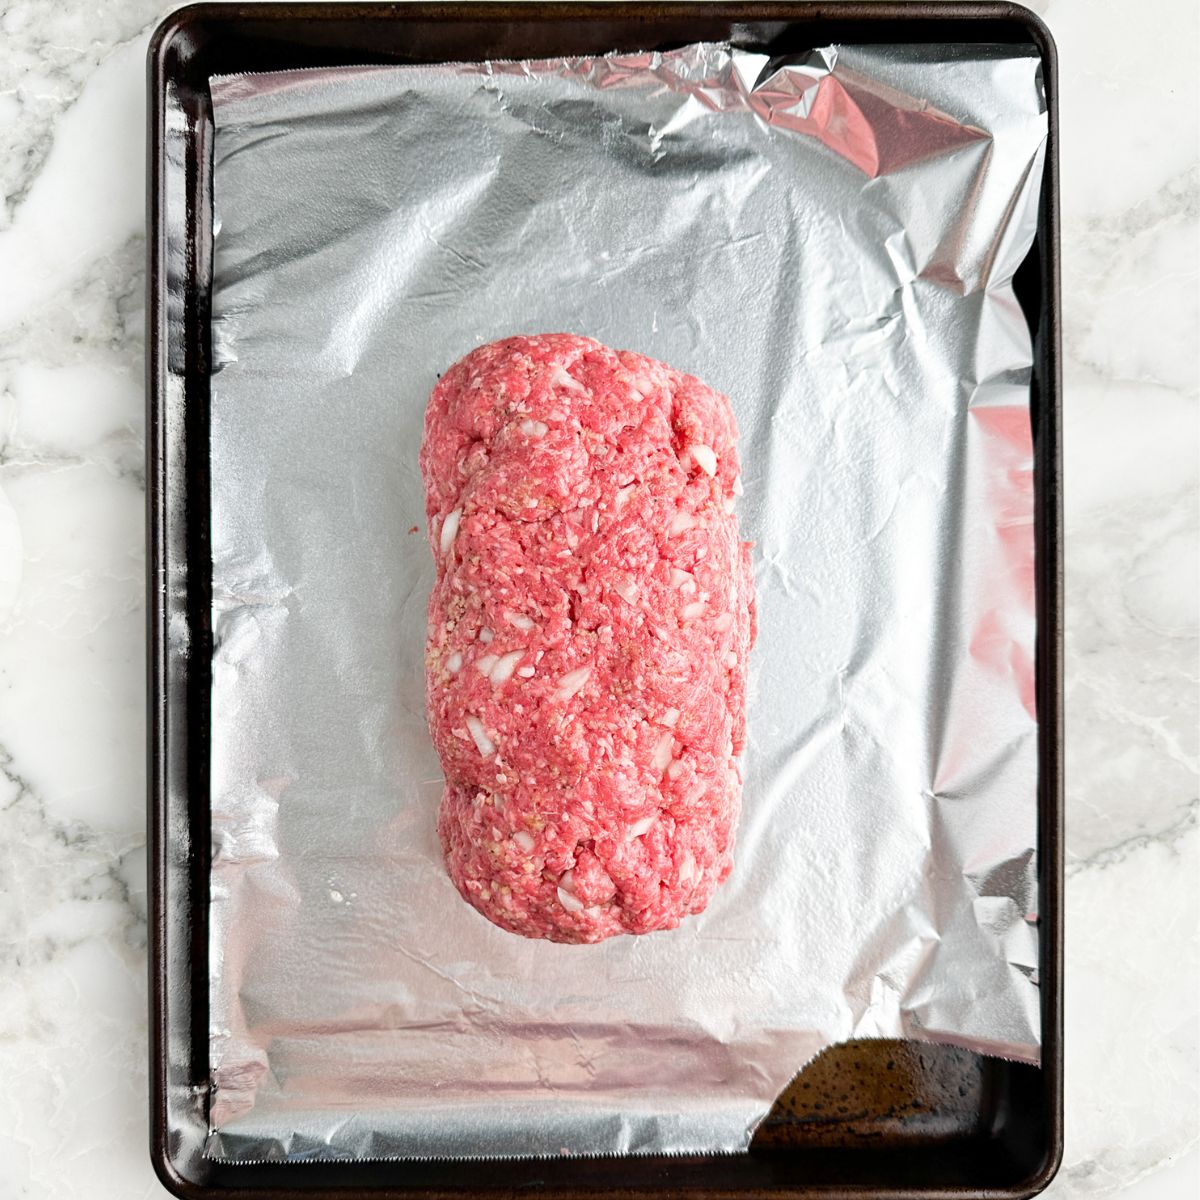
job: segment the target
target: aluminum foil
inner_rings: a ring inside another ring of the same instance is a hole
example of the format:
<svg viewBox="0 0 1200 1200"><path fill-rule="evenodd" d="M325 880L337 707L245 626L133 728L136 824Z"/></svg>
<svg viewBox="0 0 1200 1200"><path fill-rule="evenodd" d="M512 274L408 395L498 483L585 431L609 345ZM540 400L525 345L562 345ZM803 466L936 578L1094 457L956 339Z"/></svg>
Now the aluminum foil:
<svg viewBox="0 0 1200 1200"><path fill-rule="evenodd" d="M674 51L566 61L300 72L214 79L216 217L211 445L214 665L212 707L211 1156L228 1159L739 1151L792 1075L825 1046L855 1036L941 1039L1028 1061L1038 1060L1036 817L1030 335L1009 283L1033 237L1047 120L1033 47L831 47L785 62L715 44ZM439 372L475 345L509 334L561 330L645 353L701 377L733 398L743 438L743 536L752 537L762 632L752 660L745 799L734 872L705 913L675 931L578 947L528 941L494 928L458 898L441 865L434 821L442 779L422 713L425 606L432 575L416 459L424 404Z"/></svg>

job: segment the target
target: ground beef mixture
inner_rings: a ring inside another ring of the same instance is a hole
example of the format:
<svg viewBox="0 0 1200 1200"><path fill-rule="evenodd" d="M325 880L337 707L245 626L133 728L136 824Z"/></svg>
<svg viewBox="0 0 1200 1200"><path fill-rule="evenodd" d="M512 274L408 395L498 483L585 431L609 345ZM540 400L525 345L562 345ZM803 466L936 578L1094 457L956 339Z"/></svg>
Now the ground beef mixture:
<svg viewBox="0 0 1200 1200"><path fill-rule="evenodd" d="M449 874L464 898L493 923L524 936L574 943L673 928L686 916L702 911L729 871L740 798L747 656L756 630L748 544L740 541L733 503L740 490L735 423L729 401L700 381L638 354L614 351L584 337L557 334L510 338L478 348L446 372L429 400L420 459L437 574L429 605L427 704L430 729L446 778L438 824Z"/></svg>

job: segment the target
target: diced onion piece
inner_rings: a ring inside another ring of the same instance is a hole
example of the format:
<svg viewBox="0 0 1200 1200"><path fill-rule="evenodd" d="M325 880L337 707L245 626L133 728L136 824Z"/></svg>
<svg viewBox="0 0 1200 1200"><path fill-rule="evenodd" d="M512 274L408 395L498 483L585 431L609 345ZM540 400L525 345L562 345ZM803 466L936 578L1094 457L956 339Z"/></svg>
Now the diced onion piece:
<svg viewBox="0 0 1200 1200"><path fill-rule="evenodd" d="M696 521L692 514L683 510L679 510L674 516L669 527L669 533L674 536L695 526Z"/></svg>
<svg viewBox="0 0 1200 1200"><path fill-rule="evenodd" d="M497 656L489 654L478 658L474 665L481 674L488 676L497 662Z"/></svg>
<svg viewBox="0 0 1200 1200"><path fill-rule="evenodd" d="M574 888L573 871L570 869L563 873L559 880L559 885L574 895Z"/></svg>
<svg viewBox="0 0 1200 1200"><path fill-rule="evenodd" d="M696 581L690 572L677 567L671 567L671 582L672 586L688 591L696 591Z"/></svg>
<svg viewBox="0 0 1200 1200"><path fill-rule="evenodd" d="M668 768L672 761L672 754L674 739L672 734L668 732L661 735L656 743L652 757L652 765L660 774Z"/></svg>
<svg viewBox="0 0 1200 1200"><path fill-rule="evenodd" d="M485 644L491 643L494 637L493 631L489 628L486 627L481 629L478 635L479 640Z"/></svg>
<svg viewBox="0 0 1200 1200"><path fill-rule="evenodd" d="M524 678L532 678L535 673L535 669L532 665L528 665L520 668L517 672L517 676Z"/></svg>
<svg viewBox="0 0 1200 1200"><path fill-rule="evenodd" d="M462 513L462 509L456 508L447 515L443 522L440 534L440 549L443 554L448 552L454 541L458 531Z"/></svg>
<svg viewBox="0 0 1200 1200"><path fill-rule="evenodd" d="M735 477L732 486L733 495L740 496L744 495L744 490L740 474Z"/></svg>
<svg viewBox="0 0 1200 1200"><path fill-rule="evenodd" d="M577 913L583 911L584 905L582 901L560 886L557 889L557 897L563 908L572 913Z"/></svg>
<svg viewBox="0 0 1200 1200"><path fill-rule="evenodd" d="M534 623L532 619L522 614L514 614L510 613L507 618L513 626L522 631L529 631L534 627Z"/></svg>
<svg viewBox="0 0 1200 1200"><path fill-rule="evenodd" d="M523 830L515 833L512 839L515 844L525 853L529 853L533 850L535 843L531 834Z"/></svg>
<svg viewBox="0 0 1200 1200"><path fill-rule="evenodd" d="M583 688L591 674L591 666L584 666L571 671L560 678L558 686L557 695L559 699L569 699Z"/></svg>
<svg viewBox="0 0 1200 1200"><path fill-rule="evenodd" d="M724 632L730 628L733 620L733 615L729 612L723 612L713 621L713 627L716 632Z"/></svg>
<svg viewBox="0 0 1200 1200"><path fill-rule="evenodd" d="M654 816L646 816L631 824L628 829L627 834L627 840L631 840L645 834L653 825L655 820Z"/></svg>
<svg viewBox="0 0 1200 1200"><path fill-rule="evenodd" d="M491 682L496 685L503 683L510 678L525 654L525 649L519 649L502 656L496 663L490 673Z"/></svg>
<svg viewBox="0 0 1200 1200"><path fill-rule="evenodd" d="M732 514L735 510L737 504L733 496L727 497L723 500L723 509L726 514Z"/></svg>
<svg viewBox="0 0 1200 1200"><path fill-rule="evenodd" d="M679 880L681 884L691 882L696 878L697 872L697 865L691 851L685 849L681 861L679 871Z"/></svg>
<svg viewBox="0 0 1200 1200"><path fill-rule="evenodd" d="M730 651L726 657L726 664L729 669L733 669L737 666L738 660L736 652Z"/></svg>
<svg viewBox="0 0 1200 1200"><path fill-rule="evenodd" d="M485 731L481 721L477 717L468 716L465 722L469 732L481 755L486 758L495 752L496 747Z"/></svg>
<svg viewBox="0 0 1200 1200"><path fill-rule="evenodd" d="M706 606L704 602L697 600L683 606L680 610L680 618L685 621L690 620L694 620L703 614Z"/></svg>
<svg viewBox="0 0 1200 1200"><path fill-rule="evenodd" d="M636 603L639 595L639 589L637 584L633 580L626 578L622 578L613 584L613 591L628 603L632 605Z"/></svg>
<svg viewBox="0 0 1200 1200"><path fill-rule="evenodd" d="M456 651L448 657L445 664L446 668L450 673L455 674L460 670L463 664L463 658L460 652Z"/></svg>
<svg viewBox="0 0 1200 1200"><path fill-rule="evenodd" d="M695 444L690 447L690 453L693 459L704 473L710 477L715 476L717 469L717 456L710 446L702 444Z"/></svg>
<svg viewBox="0 0 1200 1200"><path fill-rule="evenodd" d="M680 716L680 710L673 707L666 710L662 715L659 720L661 724L671 728L675 727Z"/></svg>
<svg viewBox="0 0 1200 1200"><path fill-rule="evenodd" d="M552 382L556 385L565 389L583 394L587 394L587 389L577 380L573 377L559 364L555 364L550 375Z"/></svg>
<svg viewBox="0 0 1200 1200"><path fill-rule="evenodd" d="M545 435L548 431L548 426L543 422L531 419L527 419L521 422L520 428L521 432L530 437L539 438Z"/></svg>

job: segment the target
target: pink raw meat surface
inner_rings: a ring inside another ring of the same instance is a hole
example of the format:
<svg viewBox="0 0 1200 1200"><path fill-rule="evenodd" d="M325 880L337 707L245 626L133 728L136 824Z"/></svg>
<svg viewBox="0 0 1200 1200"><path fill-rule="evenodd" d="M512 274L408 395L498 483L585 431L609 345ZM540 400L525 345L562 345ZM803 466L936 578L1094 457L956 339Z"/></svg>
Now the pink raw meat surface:
<svg viewBox="0 0 1200 1200"><path fill-rule="evenodd" d="M446 776L438 826L449 874L463 897L488 919L515 934L564 942L594 942L616 934L672 929L686 916L701 912L729 872L742 786L736 757L744 744L746 667L756 623L748 544L740 540L733 499L740 490L735 421L728 400L698 380L638 354L614 351L584 337L556 334L508 338L474 350L445 373L429 400L420 459L437 576L428 607L427 706L430 730Z"/></svg>

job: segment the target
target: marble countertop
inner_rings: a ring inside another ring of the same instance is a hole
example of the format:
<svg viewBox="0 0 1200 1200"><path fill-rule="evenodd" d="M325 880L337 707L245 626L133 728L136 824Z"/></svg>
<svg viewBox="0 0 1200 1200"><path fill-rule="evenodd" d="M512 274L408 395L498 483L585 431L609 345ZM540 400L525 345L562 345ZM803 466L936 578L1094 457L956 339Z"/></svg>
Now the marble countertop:
<svg viewBox="0 0 1200 1200"><path fill-rule="evenodd" d="M144 54L151 29L171 6L152 0L11 0L0 7L0 755L0 1194L48 1197L162 1196L147 1157L142 390ZM1198 243L1200 115L1196 0L1033 0L1057 38L1061 54L1067 572L1067 1148L1063 1168L1047 1194L1059 1199L1120 1193L1131 1200L1189 1200L1200 1192L1198 1067L1197 532L1200 414Z"/></svg>

